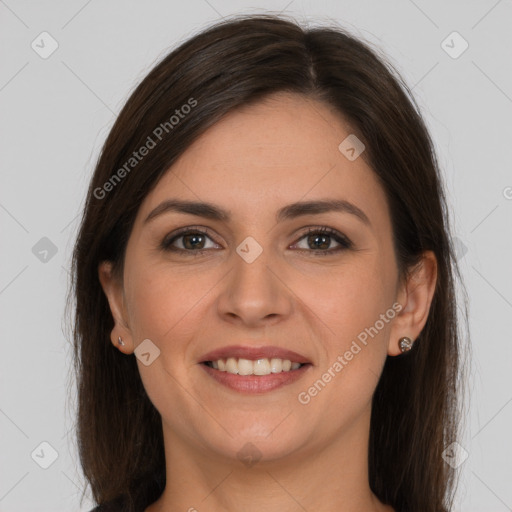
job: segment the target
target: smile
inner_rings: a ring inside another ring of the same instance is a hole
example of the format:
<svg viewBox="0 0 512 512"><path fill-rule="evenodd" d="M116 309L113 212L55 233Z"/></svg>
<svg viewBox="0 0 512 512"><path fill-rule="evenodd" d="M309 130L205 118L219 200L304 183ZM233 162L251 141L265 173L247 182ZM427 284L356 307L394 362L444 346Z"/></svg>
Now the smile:
<svg viewBox="0 0 512 512"><path fill-rule="evenodd" d="M206 371L206 373L218 383L232 390L246 394L260 394L275 390L282 387L293 383L302 377L313 365L309 363L300 363L276 358L251 360L240 358L228 358L211 361L206 361L199 365Z"/></svg>
<svg viewBox="0 0 512 512"><path fill-rule="evenodd" d="M298 362L293 362L287 359L273 358L265 358L254 360L230 357L226 359L220 359L213 361L207 361L205 364L222 372L227 372L231 374L245 375L255 375L262 376L297 370L303 365Z"/></svg>

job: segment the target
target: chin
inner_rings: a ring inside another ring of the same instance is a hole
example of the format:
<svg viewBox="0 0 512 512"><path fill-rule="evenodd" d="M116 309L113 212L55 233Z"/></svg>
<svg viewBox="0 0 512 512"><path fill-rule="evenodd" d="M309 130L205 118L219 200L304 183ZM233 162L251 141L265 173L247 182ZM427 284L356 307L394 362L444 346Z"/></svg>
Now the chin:
<svg viewBox="0 0 512 512"><path fill-rule="evenodd" d="M279 418L279 420L272 422L237 423L238 430L231 423L229 431L232 437L222 430L221 437L216 439L208 438L204 443L210 445L211 449L226 460L235 459L250 467L256 463L273 462L287 457L295 453L299 447L304 445L308 436L297 430L297 426L279 425L283 418Z"/></svg>

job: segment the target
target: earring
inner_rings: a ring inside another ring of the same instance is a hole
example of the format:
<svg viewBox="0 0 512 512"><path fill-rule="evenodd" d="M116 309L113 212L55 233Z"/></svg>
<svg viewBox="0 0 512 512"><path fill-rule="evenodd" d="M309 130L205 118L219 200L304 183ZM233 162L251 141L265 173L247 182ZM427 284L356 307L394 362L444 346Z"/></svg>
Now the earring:
<svg viewBox="0 0 512 512"><path fill-rule="evenodd" d="M412 348L414 341L407 337L403 337L399 339L399 347L402 353L409 351Z"/></svg>
<svg viewBox="0 0 512 512"><path fill-rule="evenodd" d="M123 346L125 345L125 344L120 336L118 338L118 344L119 344Z"/></svg>

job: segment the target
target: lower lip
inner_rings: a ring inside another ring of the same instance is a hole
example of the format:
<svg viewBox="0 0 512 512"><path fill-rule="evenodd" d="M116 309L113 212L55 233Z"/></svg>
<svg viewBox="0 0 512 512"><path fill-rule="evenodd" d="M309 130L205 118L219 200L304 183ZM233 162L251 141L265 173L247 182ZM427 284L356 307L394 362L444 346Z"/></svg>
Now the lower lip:
<svg viewBox="0 0 512 512"><path fill-rule="evenodd" d="M231 389L242 393L253 394L259 394L271 391L292 383L303 377L312 365L310 364L305 364L298 369L285 372L275 373L263 376L252 375L244 376L223 371L218 370L204 364L200 364L206 372L219 383Z"/></svg>

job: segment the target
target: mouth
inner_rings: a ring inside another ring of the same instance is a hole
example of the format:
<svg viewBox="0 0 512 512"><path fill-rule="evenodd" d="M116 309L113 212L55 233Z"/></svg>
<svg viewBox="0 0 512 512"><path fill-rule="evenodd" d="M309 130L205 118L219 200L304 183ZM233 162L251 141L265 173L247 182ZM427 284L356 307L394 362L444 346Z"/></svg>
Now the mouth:
<svg viewBox="0 0 512 512"><path fill-rule="evenodd" d="M210 377L220 384L237 392L249 394L261 394L291 384L299 379L313 367L313 363L300 354L286 349L271 346L257 347L232 346L216 350L207 354L200 359L200 365Z"/></svg>
<svg viewBox="0 0 512 512"><path fill-rule="evenodd" d="M306 365L310 365L310 363L302 363L288 359L272 358L264 358L253 360L242 358L228 357L230 358L221 358L216 360L206 361L202 363L212 369L235 375L248 376L252 375L259 376L265 376L273 374L277 374L295 371Z"/></svg>

